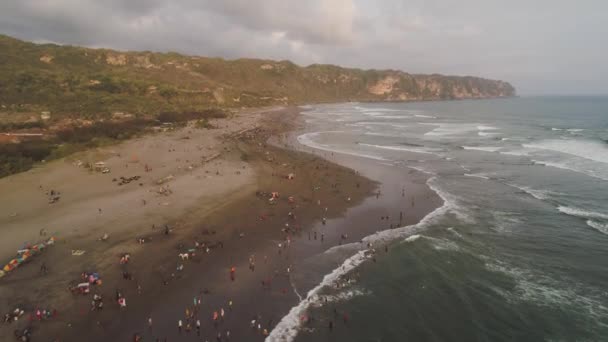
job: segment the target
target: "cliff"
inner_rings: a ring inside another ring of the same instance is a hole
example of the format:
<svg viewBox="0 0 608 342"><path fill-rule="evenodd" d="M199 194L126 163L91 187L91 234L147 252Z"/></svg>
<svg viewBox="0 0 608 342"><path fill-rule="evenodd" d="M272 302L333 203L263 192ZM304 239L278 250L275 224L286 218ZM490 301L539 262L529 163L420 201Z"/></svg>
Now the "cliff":
<svg viewBox="0 0 608 342"><path fill-rule="evenodd" d="M215 107L233 108L317 102L366 101L391 101L473 99L514 96L516 90L507 82L471 77L432 75L416 75L394 70L365 70L345 68L331 65L313 65L301 67L290 62L253 59L226 60L222 59L181 55L176 53L126 52L47 44L39 45L0 35L0 112L53 113L53 117L64 115L87 117L125 113L137 115L155 115L163 111L177 111L198 110Z"/></svg>

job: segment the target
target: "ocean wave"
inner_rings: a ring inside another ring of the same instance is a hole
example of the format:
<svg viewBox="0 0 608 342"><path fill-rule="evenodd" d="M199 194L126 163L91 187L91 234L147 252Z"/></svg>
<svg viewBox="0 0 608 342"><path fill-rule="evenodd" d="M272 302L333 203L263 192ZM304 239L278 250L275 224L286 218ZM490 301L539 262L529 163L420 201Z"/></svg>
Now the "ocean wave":
<svg viewBox="0 0 608 342"><path fill-rule="evenodd" d="M346 259L343 263L328 274L324 276L321 282L307 293L306 297L290 310L288 314L282 318L266 339L267 342L289 342L294 340L300 330L301 322L300 317L315 303L319 301L320 293L323 289L332 285L342 277L356 268L368 259L371 256L368 249L363 249ZM458 206L454 202L453 196L443 191L435 184L437 178L433 177L427 181L428 186L440 196L444 202L442 206L437 208L425 216L421 221L416 224L399 228L381 231L368 236L362 239L363 247L367 244L385 243L403 238L409 242L419 239L421 235L414 234L434 223L441 217L447 213L455 210Z"/></svg>
<svg viewBox="0 0 608 342"><path fill-rule="evenodd" d="M406 166L409 168L417 171L420 172L430 175L436 175L436 173L431 171L429 171L423 168L414 166Z"/></svg>
<svg viewBox="0 0 608 342"><path fill-rule="evenodd" d="M585 140L544 140L539 142L531 144L524 144L524 148L531 148L548 150L571 155L603 163L608 163L608 147L603 143L595 141Z"/></svg>
<svg viewBox="0 0 608 342"><path fill-rule="evenodd" d="M495 132L487 132L481 131L477 133L479 134L477 135L486 137L484 136L492 137L496 136L501 135L501 133Z"/></svg>
<svg viewBox="0 0 608 342"><path fill-rule="evenodd" d="M552 131L561 131L564 129L556 128L551 128Z"/></svg>
<svg viewBox="0 0 608 342"><path fill-rule="evenodd" d="M399 151L418 153L426 154L430 154L438 156L442 156L438 153L440 151L438 150L433 150L425 148L408 147L400 146L394 146L378 145L362 143L359 143L359 145L381 149Z"/></svg>
<svg viewBox="0 0 608 342"><path fill-rule="evenodd" d="M305 299L299 302L299 304L293 307L286 316L284 316L271 332L265 341L270 342L278 342L293 341L298 334L301 322L300 318L314 303L318 303L321 297L319 292L327 286L330 286L340 280L341 277L354 269L370 257L364 249L344 261L341 266L335 269L330 273L324 276L323 280L315 287L308 292Z"/></svg>
<svg viewBox="0 0 608 342"><path fill-rule="evenodd" d="M412 235L405 239L404 242L413 242L421 238L422 236L423 235L415 234L413 235Z"/></svg>
<svg viewBox="0 0 608 342"><path fill-rule="evenodd" d="M608 220L608 214L601 213L582 209L578 208L563 206L558 206L558 211L568 215L582 218L591 219L601 219Z"/></svg>
<svg viewBox="0 0 608 342"><path fill-rule="evenodd" d="M387 108L382 107L378 108L368 108L359 106L355 106L354 109L364 113L369 112L402 112L403 110Z"/></svg>
<svg viewBox="0 0 608 342"><path fill-rule="evenodd" d="M496 231L503 233L509 233L513 231L513 229L522 224L522 222L518 214L512 212L508 212L495 210L496 211L490 211L492 218L493 227L494 227Z"/></svg>
<svg viewBox="0 0 608 342"><path fill-rule="evenodd" d="M602 223L591 220L587 220L586 223L589 226L604 234L608 235L608 224L602 224Z"/></svg>
<svg viewBox="0 0 608 342"><path fill-rule="evenodd" d="M375 115L374 118L381 119L407 119L411 118L411 116L407 116L389 115Z"/></svg>
<svg viewBox="0 0 608 342"><path fill-rule="evenodd" d="M476 125L472 124L447 124L425 123L421 123L427 125L437 125L440 126L424 134L426 136L436 136L438 137L456 135L463 135L478 130Z"/></svg>
<svg viewBox="0 0 608 342"><path fill-rule="evenodd" d="M446 229L457 237L461 239L465 238L462 236L464 235L462 235L452 227L449 227Z"/></svg>
<svg viewBox="0 0 608 342"><path fill-rule="evenodd" d="M491 179L489 177L484 175L485 174L471 174L465 173L464 176L470 177L479 178L487 180Z"/></svg>
<svg viewBox="0 0 608 342"><path fill-rule="evenodd" d="M390 161L386 159L379 156L364 154L351 151L348 151L331 148L330 146L318 143L311 139L311 137L318 136L323 133L341 132L339 131L327 131L325 132L318 132L306 133L301 135L297 137L297 141L302 145L316 149L331 152L365 158L382 161Z"/></svg>
<svg viewBox="0 0 608 342"><path fill-rule="evenodd" d="M507 185L518 189L528 194L537 199L541 200L545 200L550 198L550 195L559 195L559 193L548 190L543 190L535 189L528 187L515 184L508 183L504 183Z"/></svg>
<svg viewBox="0 0 608 342"><path fill-rule="evenodd" d="M523 301L535 303L538 305L554 307L561 310L565 307L570 309L567 311L581 312L585 312L588 317L601 325L603 321L608 314L608 308L603 303L602 297L603 290L589 287L572 280L567 280L562 278L558 281L547 275L543 274L539 274L530 270L515 267L503 262L495 261L486 262L486 268L491 271L501 273L507 275L515 281L516 286L511 292L507 299L516 302ZM504 295L508 294L503 291L499 291Z"/></svg>
<svg viewBox="0 0 608 342"><path fill-rule="evenodd" d="M468 150L474 150L488 152L496 152L500 150L501 148L502 147L486 146L462 146L463 149Z"/></svg>
<svg viewBox="0 0 608 342"><path fill-rule="evenodd" d="M529 151L521 150L517 150L513 151L502 151L498 153L505 155L520 156L529 156Z"/></svg>
<svg viewBox="0 0 608 342"><path fill-rule="evenodd" d="M477 129L481 131L488 130L498 130L498 128L493 126L482 125L479 125L478 124Z"/></svg>
<svg viewBox="0 0 608 342"><path fill-rule="evenodd" d="M557 168L565 170L571 171L589 176L595 178L603 180L608 180L608 177L598 175L592 170L587 170L589 169L584 170L564 163L553 162L549 161L544 161L532 159L531 161L536 164L539 165Z"/></svg>
<svg viewBox="0 0 608 342"><path fill-rule="evenodd" d="M414 116L420 118L427 118L434 119L438 118L436 116L426 115L419 114L415 114Z"/></svg>

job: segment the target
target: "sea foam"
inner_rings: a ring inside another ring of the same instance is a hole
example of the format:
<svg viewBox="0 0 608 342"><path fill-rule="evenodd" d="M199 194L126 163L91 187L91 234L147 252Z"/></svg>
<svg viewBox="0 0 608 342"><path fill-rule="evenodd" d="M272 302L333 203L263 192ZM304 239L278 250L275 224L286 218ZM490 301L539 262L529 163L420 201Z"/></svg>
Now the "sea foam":
<svg viewBox="0 0 608 342"><path fill-rule="evenodd" d="M608 148L605 143L587 140L544 140L539 142L530 144L524 144L524 148L531 148L549 150L567 154L603 163L608 163Z"/></svg>
<svg viewBox="0 0 608 342"><path fill-rule="evenodd" d="M600 213L572 207L563 206L559 206L557 209L561 212L568 215L578 217L590 219L601 219L608 220L608 214Z"/></svg>
<svg viewBox="0 0 608 342"><path fill-rule="evenodd" d="M294 340L300 330L301 324L300 318L310 307L319 305L323 298L320 292L325 288L332 285L342 277L350 272L367 260L370 256L369 250L364 249L357 252L346 260L338 267L328 274L324 276L321 282L307 293L306 297L290 310L288 314L282 318L266 339L267 342L290 342ZM414 234L432 224L442 216L458 207L452 200L450 195L446 193L436 186L436 178L432 177L427 182L430 188L438 194L443 200L443 205L425 216L420 222L416 224L395 229L381 231L368 236L362 239L362 242L375 244L380 243L385 243L400 239L410 242L420 239L421 235Z"/></svg>

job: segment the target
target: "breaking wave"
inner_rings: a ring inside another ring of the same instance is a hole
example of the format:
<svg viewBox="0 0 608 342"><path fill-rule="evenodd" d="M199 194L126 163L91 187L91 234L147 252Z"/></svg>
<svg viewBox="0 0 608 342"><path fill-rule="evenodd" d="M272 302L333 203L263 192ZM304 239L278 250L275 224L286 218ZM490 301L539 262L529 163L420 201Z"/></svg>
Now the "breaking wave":
<svg viewBox="0 0 608 342"><path fill-rule="evenodd" d="M375 145L373 144L359 143L359 145L381 149L399 151L418 153L426 154L430 154L438 156L442 156L436 152L440 152L437 150L433 150L426 148L395 146Z"/></svg>
<svg viewBox="0 0 608 342"><path fill-rule="evenodd" d="M602 224L602 223L591 220L587 220L586 223L589 226L604 234L608 235L608 224Z"/></svg>
<svg viewBox="0 0 608 342"><path fill-rule="evenodd" d="M488 152L496 152L500 150L501 148L502 147L486 146L462 146L463 149L468 150L474 150Z"/></svg>
<svg viewBox="0 0 608 342"><path fill-rule="evenodd" d="M364 249L357 252L346 260L338 267L328 274L324 276L321 282L307 293L306 297L290 310L288 314L282 318L266 339L267 342L278 342L293 341L298 334L300 329L301 323L300 317L312 306L318 306L323 298L321 294L322 290L338 281L341 277L349 273L371 257L370 250ZM406 239L403 241L412 242L421 238L421 235L414 234L434 223L441 217L447 213L455 211L459 206L454 203L451 195L446 193L436 186L436 178L432 177L427 182L428 186L442 198L444 204L427 215L418 223L413 225L377 232L362 239L363 245L367 243L373 244L380 243L385 243L401 239Z"/></svg>
<svg viewBox="0 0 608 342"><path fill-rule="evenodd" d="M320 150L337 153L349 155L382 161L389 161L386 159L378 156L358 153L357 152L341 150L329 147L328 145L321 144L316 142L311 138L319 135L323 133L335 133L341 131L328 131L326 132L320 132L306 133L301 135L297 137L297 141L302 145L306 146Z"/></svg>
<svg viewBox="0 0 608 342"><path fill-rule="evenodd" d="M577 208L563 206L559 206L557 209L561 212L568 215L582 218L593 219L601 219L608 220L608 214L601 213L590 211L585 210Z"/></svg>
<svg viewBox="0 0 608 342"><path fill-rule="evenodd" d="M537 143L522 145L526 148L531 148L549 150L561 153L572 155L594 161L604 163L608 163L608 147L604 144L599 142L587 140L544 140Z"/></svg>

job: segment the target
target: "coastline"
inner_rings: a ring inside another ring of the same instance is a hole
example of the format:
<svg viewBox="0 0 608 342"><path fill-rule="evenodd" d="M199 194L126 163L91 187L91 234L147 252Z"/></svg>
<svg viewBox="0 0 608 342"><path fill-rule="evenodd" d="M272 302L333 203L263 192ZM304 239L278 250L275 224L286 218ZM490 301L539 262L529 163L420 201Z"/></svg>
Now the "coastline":
<svg viewBox="0 0 608 342"><path fill-rule="evenodd" d="M173 340L178 335L177 320L184 319L184 309L191 306L193 297L202 298L202 305L197 310L204 337L214 338L216 334L230 331L232 339L262 340L264 329L272 329L292 307L301 301L301 296L321 282L322 276L335 267L340 258L322 266L314 265L315 258L338 244L358 244L361 239L377 231L390 229L389 221L380 221L379 216L391 216L393 226L400 210L405 212L401 225L413 225L439 206L439 198L426 185L426 175L371 164L359 158L330 154L295 145L292 132L287 134L281 148L265 144L269 135L280 136L294 128L290 120L299 114L294 108L264 113L259 120L267 120L256 129L233 129L226 139L225 154L205 171L221 168L221 177L212 177L206 188L207 199L198 198L177 215L155 215L154 211L132 219L163 220L175 230L166 238L160 229L152 230L139 220L135 229L112 232L110 245L95 240L99 233L94 225L87 236L81 233L54 246L31 264L2 280L2 298L12 298L1 303L3 311L14 305L39 306L49 297L61 299L68 312L61 312L57 319L34 324L34 332L70 341L86 334L88 340L129 340L138 332L147 340L157 338ZM103 274L104 284L99 288L107 302L105 312L89 312L90 297L67 298L63 281L78 276L77 269L94 267ZM193 245L194 240L217 244L208 254L204 252L183 263L176 257L182 248ZM117 255L126 250L133 256L127 270L135 275L138 281L122 281ZM193 186L194 176L174 180L183 187L172 186L174 197L187 190L198 193L201 189ZM74 239L81 246L91 246L90 257L80 258L67 255ZM269 205L266 198L255 197L255 191L280 191L282 198L276 205ZM111 298L116 287L129 299L129 309L119 310ZM62 263L56 267L50 264L51 274L40 281L36 274L42 258L48 263ZM230 312L216 330L210 318L212 312L222 308ZM264 328L248 329L251 318L259 315ZM135 237L145 235L152 237L150 243L136 244ZM310 233L325 234L324 242L310 238ZM236 282L229 281L230 267L236 267ZM252 254L256 258L254 271L247 270ZM153 317L153 329L146 328L146 317ZM272 286L260 286L261 280L271 279ZM286 201L289 193L295 197L295 205ZM173 271L178 264L184 264L184 272ZM287 173L295 173L295 180L284 179ZM208 191L219 183L223 191ZM122 226L125 216L112 220ZM410 195L416 197L416 207L412 208ZM288 212L294 212L297 218L290 222ZM378 187L383 194L377 198L373 194ZM403 197L401 189L407 185L408 195ZM291 247L285 248L286 238L290 240ZM139 295L135 282L143 288ZM52 285L52 280L63 279L56 285ZM322 217L328 218L325 226L321 222ZM235 304L231 309L227 305L231 300ZM9 331L3 326L2 337ZM282 231L291 222L290 230ZM343 233L349 236L342 241Z"/></svg>

